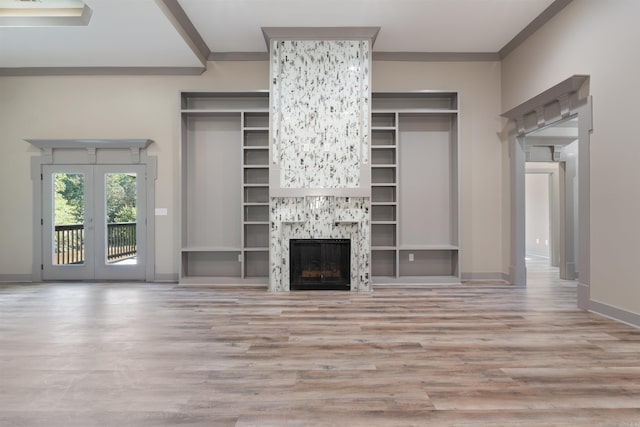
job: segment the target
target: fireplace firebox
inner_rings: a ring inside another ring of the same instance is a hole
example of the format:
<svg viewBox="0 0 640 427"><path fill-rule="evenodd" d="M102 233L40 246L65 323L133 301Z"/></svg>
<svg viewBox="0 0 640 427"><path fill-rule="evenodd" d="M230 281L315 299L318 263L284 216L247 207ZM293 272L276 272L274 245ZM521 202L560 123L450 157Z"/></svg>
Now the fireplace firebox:
<svg viewBox="0 0 640 427"><path fill-rule="evenodd" d="M349 239L291 239L289 248L290 256L290 290L350 290L351 261L351 245Z"/></svg>

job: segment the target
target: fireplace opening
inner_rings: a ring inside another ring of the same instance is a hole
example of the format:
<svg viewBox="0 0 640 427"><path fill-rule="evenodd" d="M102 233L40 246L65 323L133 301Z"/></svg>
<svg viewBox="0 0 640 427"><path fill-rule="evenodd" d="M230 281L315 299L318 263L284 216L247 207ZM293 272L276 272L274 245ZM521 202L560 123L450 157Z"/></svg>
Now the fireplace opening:
<svg viewBox="0 0 640 427"><path fill-rule="evenodd" d="M290 256L290 290L350 290L350 273L351 245L349 239L291 239L289 248Z"/></svg>

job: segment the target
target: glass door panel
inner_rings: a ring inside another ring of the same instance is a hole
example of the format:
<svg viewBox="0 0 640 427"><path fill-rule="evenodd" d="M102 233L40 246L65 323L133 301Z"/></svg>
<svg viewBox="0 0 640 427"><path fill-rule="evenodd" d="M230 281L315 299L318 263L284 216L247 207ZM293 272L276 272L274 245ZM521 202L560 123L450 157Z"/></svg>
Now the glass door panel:
<svg viewBox="0 0 640 427"><path fill-rule="evenodd" d="M44 280L87 280L93 278L93 234L92 219L93 201L92 196L93 176L92 167L76 165L44 165L43 170L43 215L42 219L43 235L43 263L42 268Z"/></svg>
<svg viewBox="0 0 640 427"><path fill-rule="evenodd" d="M96 165L95 169L96 195L96 209L99 218L96 247L97 253L95 279L114 280L144 280L146 270L145 261L146 223L146 215L145 170L143 165Z"/></svg>
<svg viewBox="0 0 640 427"><path fill-rule="evenodd" d="M107 249L105 262L108 264L131 265L137 264L137 235L136 231L137 217L137 173L109 173L105 174L106 204Z"/></svg>
<svg viewBox="0 0 640 427"><path fill-rule="evenodd" d="M145 165L43 165L43 216L42 221L43 251L42 280L144 280L146 276L146 220Z"/></svg>
<svg viewBox="0 0 640 427"><path fill-rule="evenodd" d="M54 226L53 231L52 260L53 265L81 265L85 263L85 175L81 173L52 173L54 200L53 218Z"/></svg>

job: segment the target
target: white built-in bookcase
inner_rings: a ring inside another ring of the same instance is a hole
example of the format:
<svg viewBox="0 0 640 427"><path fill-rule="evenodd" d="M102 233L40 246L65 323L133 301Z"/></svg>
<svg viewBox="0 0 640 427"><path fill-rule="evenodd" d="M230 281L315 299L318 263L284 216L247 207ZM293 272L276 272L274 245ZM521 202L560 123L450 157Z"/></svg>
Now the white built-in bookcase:
<svg viewBox="0 0 640 427"><path fill-rule="evenodd" d="M181 97L182 136L181 141L181 247L179 259L181 282L237 282L241 281L267 283L269 263L269 145L269 92L226 93L196 92L182 92Z"/></svg>
<svg viewBox="0 0 640 427"><path fill-rule="evenodd" d="M179 259L181 282L247 282L268 283L269 269L269 98L266 92L227 93L209 92L181 92L181 245ZM372 179L371 197L371 273L374 283L407 282L459 282L458 179L458 95L454 92L372 93L371 167Z"/></svg>
<svg viewBox="0 0 640 427"><path fill-rule="evenodd" d="M434 282L456 282L460 280L459 270L458 111L458 97L456 92L412 92L408 93L372 93L372 163L372 200L371 207L372 275L374 284L399 281Z"/></svg>

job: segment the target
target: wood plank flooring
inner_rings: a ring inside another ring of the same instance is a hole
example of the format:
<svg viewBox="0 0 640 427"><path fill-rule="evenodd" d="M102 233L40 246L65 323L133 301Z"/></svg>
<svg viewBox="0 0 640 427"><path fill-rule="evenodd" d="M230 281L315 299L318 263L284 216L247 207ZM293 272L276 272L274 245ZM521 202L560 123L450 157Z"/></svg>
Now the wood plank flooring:
<svg viewBox="0 0 640 427"><path fill-rule="evenodd" d="M261 288L128 283L61 283L0 286L0 426L561 426L640 426L640 330L576 309L574 283L532 278L528 288L483 283L439 286L378 286L373 293L323 292L270 293Z"/></svg>

